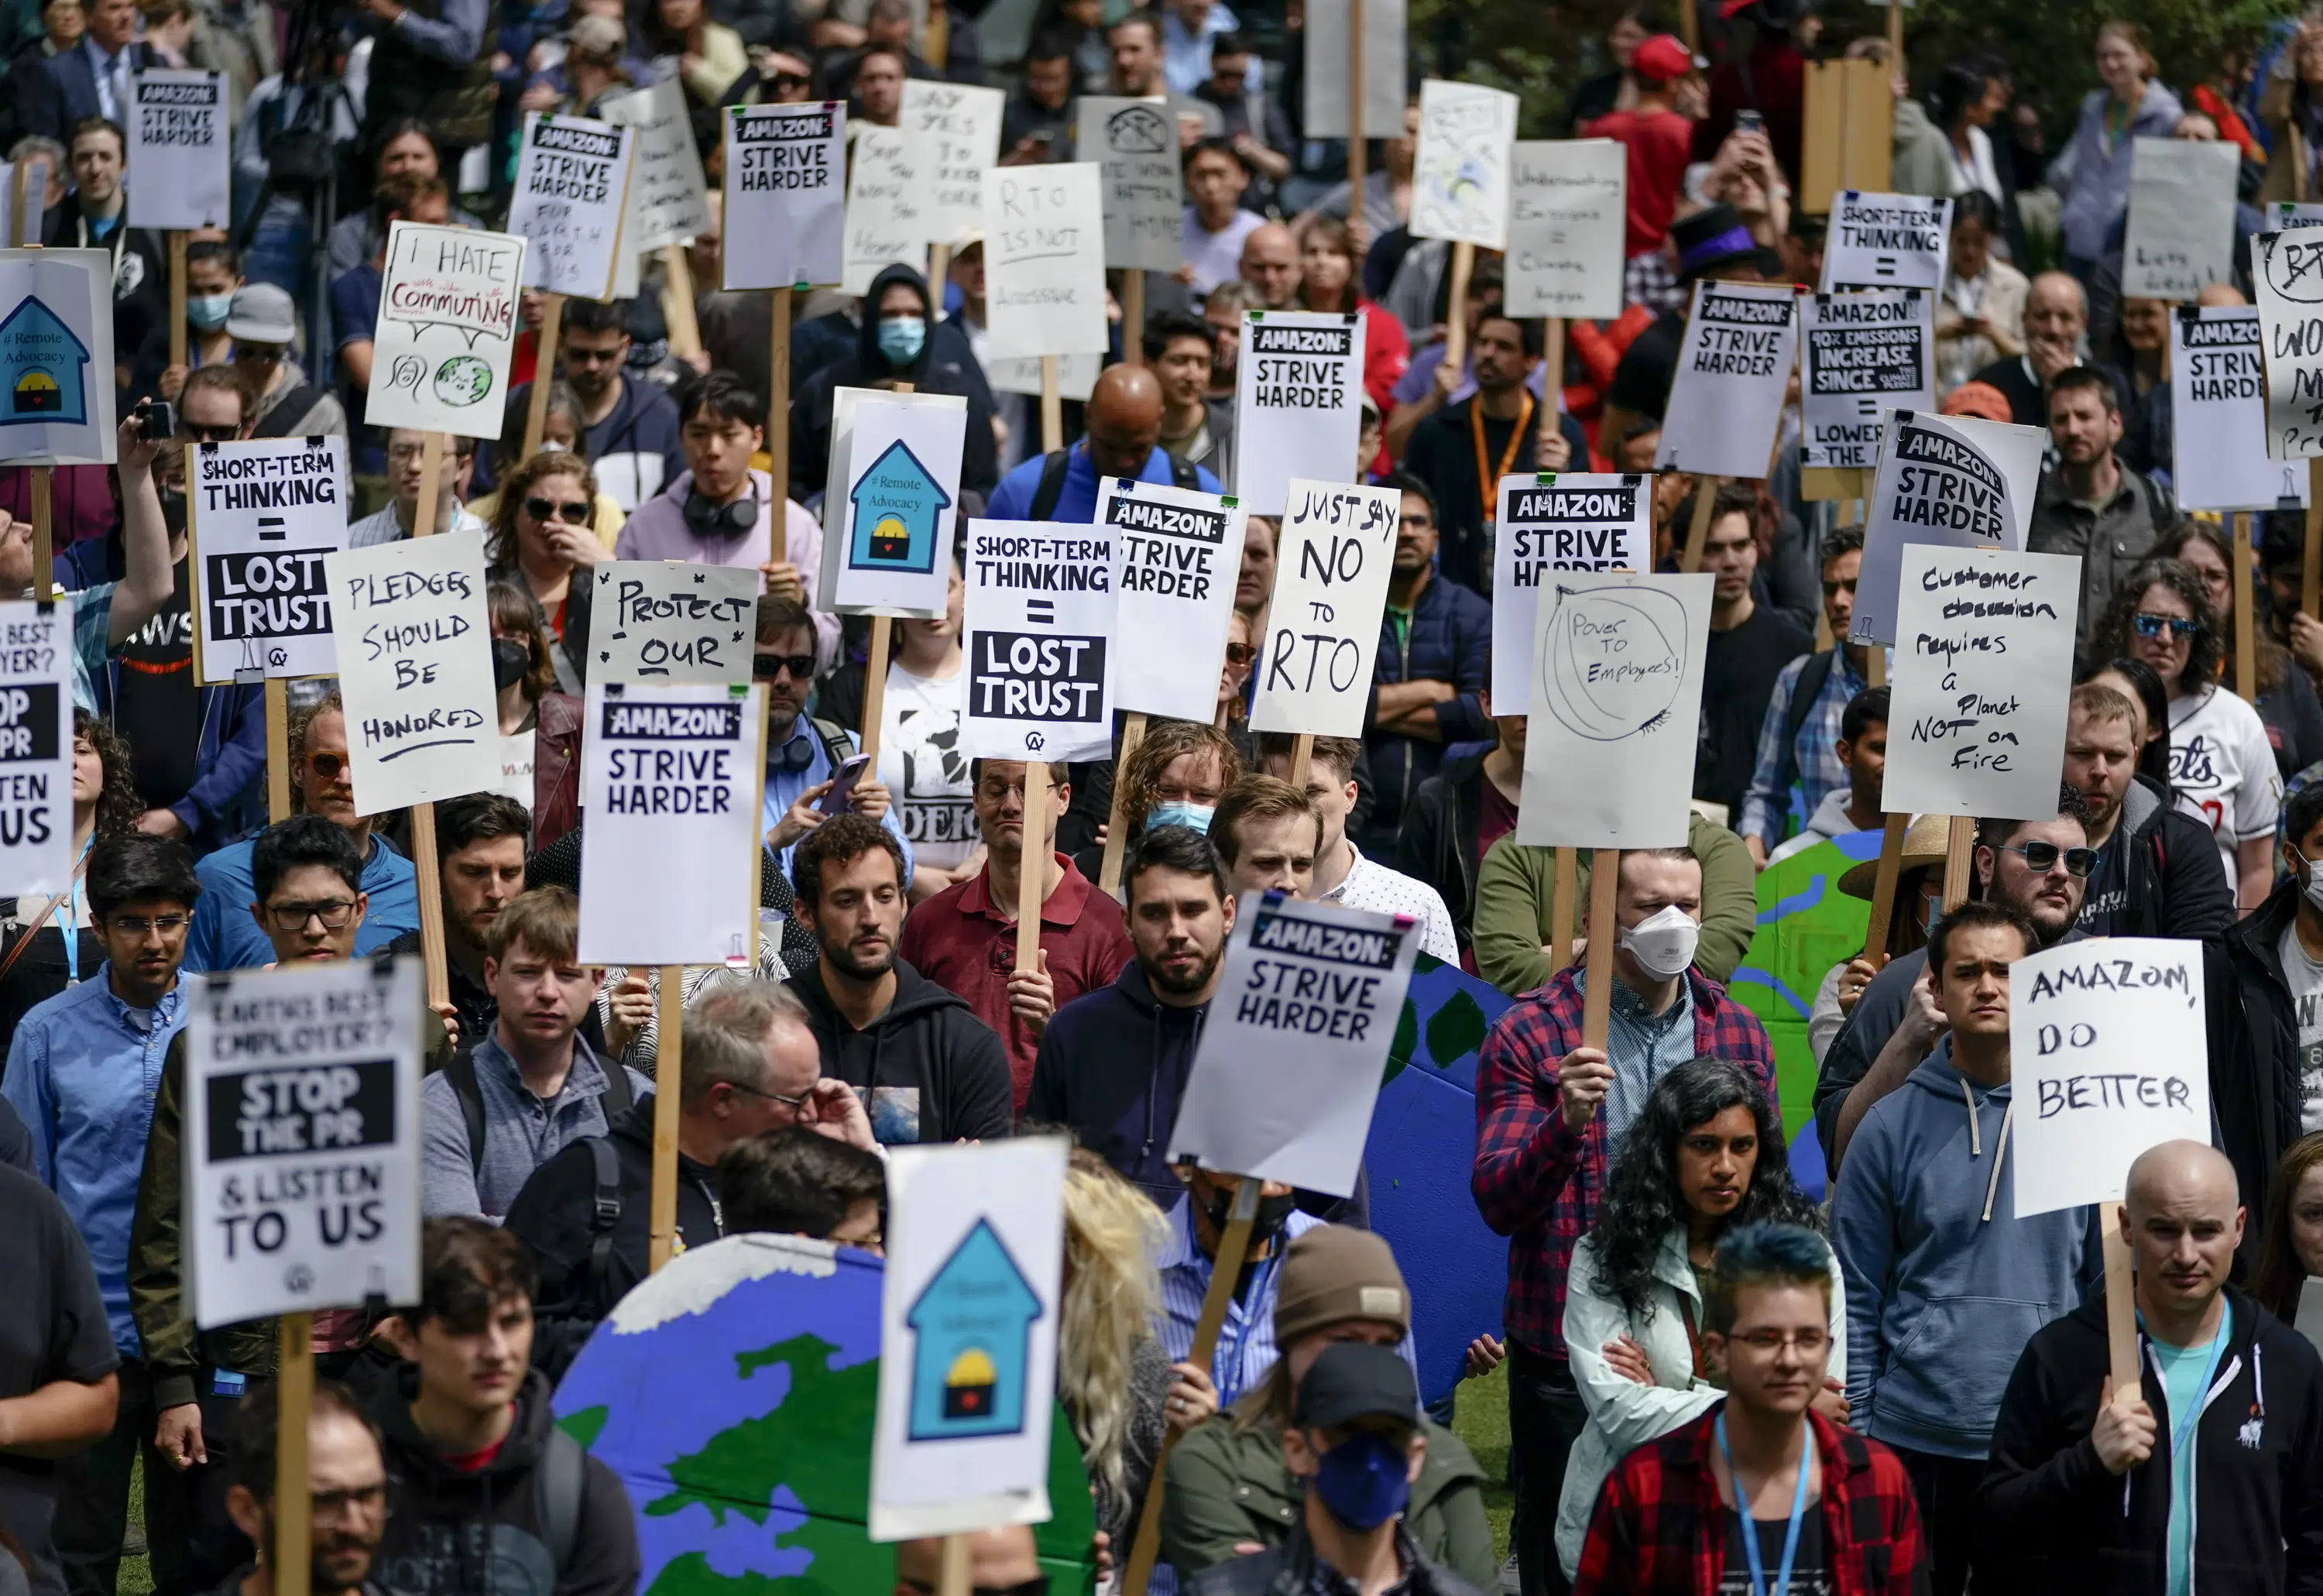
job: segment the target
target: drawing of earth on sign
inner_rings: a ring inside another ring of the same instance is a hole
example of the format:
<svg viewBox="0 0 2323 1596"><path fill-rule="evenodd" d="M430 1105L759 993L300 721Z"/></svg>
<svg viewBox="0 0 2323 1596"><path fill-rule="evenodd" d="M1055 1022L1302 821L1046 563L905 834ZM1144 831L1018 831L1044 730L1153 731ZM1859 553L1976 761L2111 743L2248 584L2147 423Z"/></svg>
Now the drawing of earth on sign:
<svg viewBox="0 0 2323 1596"><path fill-rule="evenodd" d="M37 298L26 297L0 326L0 426L38 424L87 424L86 368L90 359L88 349L61 319Z"/></svg>
<svg viewBox="0 0 2323 1596"><path fill-rule="evenodd" d="M1143 105L1127 107L1113 115L1106 122L1107 149L1113 153L1125 155L1152 155L1176 151L1177 142L1173 124L1158 110Z"/></svg>
<svg viewBox="0 0 2323 1596"><path fill-rule="evenodd" d="M493 374L488 362L474 355L457 355L444 361L435 373L432 386L436 398L448 406L467 406L480 402L491 392Z"/></svg>
<svg viewBox="0 0 2323 1596"><path fill-rule="evenodd" d="M1568 730L1593 740L1617 741L1650 729L1666 716L1684 680L1687 631L1684 604L1673 594L1646 587L1579 589L1559 586L1539 651L1538 698Z"/></svg>

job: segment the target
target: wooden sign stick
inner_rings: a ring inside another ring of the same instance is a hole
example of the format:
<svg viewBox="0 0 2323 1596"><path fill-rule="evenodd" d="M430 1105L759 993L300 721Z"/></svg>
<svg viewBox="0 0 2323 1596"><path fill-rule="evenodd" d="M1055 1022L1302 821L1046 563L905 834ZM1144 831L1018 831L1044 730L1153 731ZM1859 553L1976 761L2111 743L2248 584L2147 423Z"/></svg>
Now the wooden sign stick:
<svg viewBox="0 0 2323 1596"><path fill-rule="evenodd" d="M2254 705L2258 695L2253 597L2253 546L2250 512L2233 512L2232 517L2234 634L2236 642L2235 669L2236 692Z"/></svg>
<svg viewBox="0 0 2323 1596"><path fill-rule="evenodd" d="M1876 874L1871 910L1862 957L1877 964L1884 962L1900 873L1902 847L1910 820L1908 813L1887 814Z"/></svg>
<svg viewBox="0 0 2323 1596"><path fill-rule="evenodd" d="M1718 490L1723 485L1725 478L1698 475L1694 491L1694 506L1686 541L1681 558L1680 570L1687 573L1698 573L1704 555Z"/></svg>
<svg viewBox="0 0 2323 1596"><path fill-rule="evenodd" d="M279 1365L277 1376L277 1458L270 1572L275 1596L311 1596L311 1476L309 1463L308 1429L315 1380L312 1316L308 1312L290 1312L279 1316Z"/></svg>
<svg viewBox="0 0 2323 1596"><path fill-rule="evenodd" d="M268 809L270 824L289 817L291 805L287 734L287 679L267 678L263 690L268 780Z"/></svg>
<svg viewBox="0 0 2323 1596"><path fill-rule="evenodd" d="M663 966L658 972L656 1081L668 1089L656 1090L653 1135L653 1160L649 1200L649 1273L666 1265L675 1253L676 1242L679 1108L683 1040L684 966ZM619 1069L622 1065L615 1059L610 1067Z"/></svg>
<svg viewBox="0 0 2323 1596"><path fill-rule="evenodd" d="M1367 153L1364 142L1365 85L1364 41L1364 0L1348 0L1348 102L1347 179L1350 191L1346 218L1352 233L1364 218ZM1359 246L1359 252L1375 241L1364 239Z"/></svg>
<svg viewBox="0 0 2323 1596"><path fill-rule="evenodd" d="M1949 913L1970 896L1972 885L1972 861L1977 824L1973 817L1955 816L1950 820L1943 890L1943 912Z"/></svg>
<svg viewBox="0 0 2323 1596"><path fill-rule="evenodd" d="M1143 332L1145 322L1145 272L1140 268L1129 268L1123 271L1121 290L1123 359L1126 364L1143 365Z"/></svg>
<svg viewBox="0 0 2323 1596"><path fill-rule="evenodd" d="M1291 785L1303 791L1310 777L1315 737L1310 733L1295 734L1290 773L1288 778Z"/></svg>
<svg viewBox="0 0 2323 1596"><path fill-rule="evenodd" d="M790 344L794 293L793 287L771 289L771 335L766 446L769 460L769 473L775 493L787 496L789 466L788 391L790 378Z"/></svg>
<svg viewBox="0 0 2323 1596"><path fill-rule="evenodd" d="M542 319L535 371L530 390L521 456L527 460L538 450L544 432L550 389L554 382L565 295L545 291Z"/></svg>
<svg viewBox="0 0 2323 1596"><path fill-rule="evenodd" d="M1045 353L1041 358L1041 375L1040 417L1043 454L1053 454L1064 447L1059 356Z"/></svg>
<svg viewBox="0 0 2323 1596"><path fill-rule="evenodd" d="M1613 976L1611 957L1614 940L1620 850L1601 848L1593 853L1591 891L1585 955L1583 1047L1602 1050L1606 1045L1610 1023L1610 1000Z"/></svg>
<svg viewBox="0 0 2323 1596"><path fill-rule="evenodd" d="M181 367L188 363L188 339L186 317L188 292L188 240L185 231L174 230L168 233L169 269L169 365Z"/></svg>
<svg viewBox="0 0 2323 1596"><path fill-rule="evenodd" d="M969 1536L965 1535L950 1535L941 1538L939 1596L974 1596L970 1582L971 1547ZM931 30L936 25L932 18Z"/></svg>
<svg viewBox="0 0 2323 1596"><path fill-rule="evenodd" d="M450 1002L447 956L433 802L414 804L410 810L412 853L415 870L427 1002L431 1008ZM435 535L447 435L433 431L421 434L419 496L414 516L413 537L420 538ZM545 388L537 381L534 391L536 406ZM552 296L549 315L553 317L557 300ZM544 321L544 328L553 328L553 321Z"/></svg>
<svg viewBox="0 0 2323 1596"><path fill-rule="evenodd" d="M29 199L29 161L20 160L14 163L12 173L12 188L8 245L13 248L23 247L26 244L26 225Z"/></svg>
<svg viewBox="0 0 2323 1596"><path fill-rule="evenodd" d="M1559 974L1570 964L1577 889L1578 856L1575 848L1556 848L1552 891L1550 944L1548 950L1550 974Z"/></svg>
<svg viewBox="0 0 2323 1596"><path fill-rule="evenodd" d="M2142 1396L2142 1375L2134 1293L2134 1276L2129 1245L2123 1233L2124 1209L2120 1203L2101 1204L2108 1348L2115 1403L2135 1399Z"/></svg>
<svg viewBox="0 0 2323 1596"><path fill-rule="evenodd" d="M36 599L51 600L56 596L53 575L52 467L38 465L30 468L31 509L33 526L33 592Z"/></svg>
<svg viewBox="0 0 2323 1596"><path fill-rule="evenodd" d="M684 246L676 243L664 245L659 252L666 270L661 298L672 351L682 357L702 353L703 350L695 309L695 288Z"/></svg>
<svg viewBox="0 0 2323 1596"><path fill-rule="evenodd" d="M2301 576L2301 610L2309 616L2323 620L2323 598L2318 598L2318 584L2323 584L2323 455L2309 459L2309 504L2307 510Z"/></svg>
<svg viewBox="0 0 2323 1596"><path fill-rule="evenodd" d="M1026 762L1024 821L1021 837L1015 968L1020 972L1035 971L1039 968L1041 914L1045 897L1045 871L1051 857L1045 843L1046 814L1052 796L1049 764L1036 760Z"/></svg>
<svg viewBox="0 0 2323 1596"><path fill-rule="evenodd" d="M1467 355L1466 307L1474 259L1474 245L1466 240L1453 243L1449 268L1449 280L1443 361L1454 370L1460 370ZM1489 496L1494 492L1495 484L1485 483L1483 490Z"/></svg>
<svg viewBox="0 0 2323 1596"><path fill-rule="evenodd" d="M1117 896L1126 839L1124 820L1125 788L1124 774L1134 753L1146 735L1147 717L1144 711L1127 712L1121 744L1115 763L1106 834L1100 870L1100 889L1108 896Z"/></svg>

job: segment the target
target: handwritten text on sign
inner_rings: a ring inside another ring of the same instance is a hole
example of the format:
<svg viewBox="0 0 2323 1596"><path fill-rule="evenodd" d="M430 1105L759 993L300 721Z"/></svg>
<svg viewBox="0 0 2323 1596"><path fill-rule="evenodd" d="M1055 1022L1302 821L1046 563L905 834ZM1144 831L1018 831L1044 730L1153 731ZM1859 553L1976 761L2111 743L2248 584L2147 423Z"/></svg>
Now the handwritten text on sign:
<svg viewBox="0 0 2323 1596"><path fill-rule="evenodd" d="M2295 231L2262 235L2254 242L2254 281L2265 342L2268 384L2267 445L2270 457L2282 462L2323 455L2323 229L2301 228Z"/></svg>
<svg viewBox="0 0 2323 1596"><path fill-rule="evenodd" d="M497 438L501 432L518 316L519 287L528 244L521 237L399 221L391 224L366 408L368 424Z"/></svg>
<svg viewBox="0 0 2323 1596"><path fill-rule="evenodd" d="M2287 461L2270 460L2267 454L2266 377L2259 311L2246 306L2210 307L2181 306L2172 316L2170 368L2175 472L2173 485L2179 506L2184 509L2266 510L2294 500L2303 508L2308 499L2309 472Z"/></svg>
<svg viewBox="0 0 2323 1596"><path fill-rule="evenodd" d="M1510 215L1505 294L1512 315L1611 318L1621 312L1626 171L1626 148L1615 140L1593 139L1571 141L1520 141L1512 145Z"/></svg>
<svg viewBox="0 0 2323 1596"><path fill-rule="evenodd" d="M1400 491L1299 479L1287 484L1289 509L1279 539L1277 583L1261 645L1252 729L1336 737L1361 737L1401 506Z"/></svg>
<svg viewBox="0 0 2323 1596"><path fill-rule="evenodd" d="M589 119L552 117L536 115L528 124L509 216L509 228L532 243L524 263L526 286L597 300L611 297L626 213L635 138L635 131Z"/></svg>
<svg viewBox="0 0 2323 1596"><path fill-rule="evenodd" d="M746 683L750 678L758 575L754 570L673 562L602 562L596 567L590 680L620 683L651 681L721 684Z"/></svg>
<svg viewBox="0 0 2323 1596"><path fill-rule="evenodd" d="M1532 656L1539 601L1545 588L1560 572L1593 573L1646 570L1648 563L1650 491L1641 475L1566 473L1547 477L1510 475L1501 479L1492 582L1493 619L1491 694L1496 714L1527 714L1531 697Z"/></svg>
<svg viewBox="0 0 2323 1596"><path fill-rule="evenodd" d="M988 326L994 355L1015 357L1102 352L1108 347L1101 170L1098 162L991 169L987 177L985 216Z"/></svg>

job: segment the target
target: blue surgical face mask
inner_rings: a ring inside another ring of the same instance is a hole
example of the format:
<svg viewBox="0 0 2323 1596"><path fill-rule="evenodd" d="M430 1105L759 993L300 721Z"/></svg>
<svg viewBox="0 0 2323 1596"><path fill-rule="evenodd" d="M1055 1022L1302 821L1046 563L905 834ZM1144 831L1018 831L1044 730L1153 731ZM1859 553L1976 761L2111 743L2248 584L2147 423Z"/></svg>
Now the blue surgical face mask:
<svg viewBox="0 0 2323 1596"><path fill-rule="evenodd" d="M1390 1436L1375 1431L1360 1430L1322 1455L1310 1485L1333 1518L1349 1528L1359 1531L1373 1529L1405 1509L1409 1499L1409 1463L1405 1449Z"/></svg>
<svg viewBox="0 0 2323 1596"><path fill-rule="evenodd" d="M880 320L877 333L877 345L881 353L893 364L904 366L914 364L919 357L926 338L926 324L923 318L914 316Z"/></svg>
<svg viewBox="0 0 2323 1596"><path fill-rule="evenodd" d="M186 303L187 319L192 326L205 330L215 330L223 326L229 317L233 294L224 294L189 297Z"/></svg>
<svg viewBox="0 0 2323 1596"><path fill-rule="evenodd" d="M1171 800L1156 805L1149 812L1146 822L1147 831L1171 825L1185 826L1207 836L1215 811L1214 807L1198 805Z"/></svg>

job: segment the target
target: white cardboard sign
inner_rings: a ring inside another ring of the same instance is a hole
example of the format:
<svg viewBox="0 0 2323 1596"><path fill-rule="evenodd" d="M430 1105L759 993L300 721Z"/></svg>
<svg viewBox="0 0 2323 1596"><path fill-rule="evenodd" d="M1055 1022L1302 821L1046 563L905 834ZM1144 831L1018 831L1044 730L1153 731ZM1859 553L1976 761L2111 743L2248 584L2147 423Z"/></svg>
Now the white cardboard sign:
<svg viewBox="0 0 2323 1596"><path fill-rule="evenodd" d="M239 670L257 669L271 679L331 674L337 668L324 562L344 547L348 523L346 438L335 435L317 438L203 443L188 450L188 507L197 677L204 685L233 683Z"/></svg>
<svg viewBox="0 0 2323 1596"><path fill-rule="evenodd" d="M61 894L72 885L77 855L73 843L73 611L69 595L51 601L0 601L0 893Z"/></svg>
<svg viewBox="0 0 2323 1596"><path fill-rule="evenodd" d="M1046 522L971 520L968 524L962 637L967 669L959 746L963 757L1057 762L1103 757L1111 745L1114 598L1110 584L1112 538L1102 527Z"/></svg>
<svg viewBox="0 0 2323 1596"><path fill-rule="evenodd" d="M1132 98L1086 95L1079 97L1075 153L1098 161L1102 168L1105 261L1107 267L1173 271L1181 261L1181 220L1185 204L1177 124L1164 97Z"/></svg>
<svg viewBox="0 0 2323 1596"><path fill-rule="evenodd" d="M2122 1198L2130 1167L2144 1151L2168 1141L2184 1139L2208 1144L2211 1138L2202 947L2197 941L2120 937L2061 943L2020 959L2009 968L2012 1074L2015 1105L2014 1206L2018 1217Z"/></svg>
<svg viewBox="0 0 2323 1596"><path fill-rule="evenodd" d="M1344 1197L1353 1193L1388 1051L1400 1017L1424 928L1409 917L1290 898L1279 893L1250 893L1240 898L1217 991L1204 1026L1170 1141L1170 1160L1194 1160L1203 1168Z"/></svg>
<svg viewBox="0 0 2323 1596"><path fill-rule="evenodd" d="M1518 96L1498 89L1429 78L1421 85L1420 122L1412 180L1409 228L1412 236L1465 241L1488 249L1504 249L1509 238L1511 150L1518 116Z"/></svg>
<svg viewBox="0 0 2323 1596"><path fill-rule="evenodd" d="M2267 378L2266 445L2269 459L2291 462L2323 454L2323 229L2304 227L2258 236L2253 242L2253 273L2263 332Z"/></svg>
<svg viewBox="0 0 2323 1596"><path fill-rule="evenodd" d="M1503 476L1498 485L1497 535L1493 548L1492 700L1496 715L1529 713L1538 601L1568 573L1645 572L1650 564L1652 502L1651 484L1642 474L1541 473Z"/></svg>
<svg viewBox="0 0 2323 1596"><path fill-rule="evenodd" d="M183 1108L185 1133L185 1247L195 1324L205 1329L286 1313L418 1300L421 1243L421 960L408 957L386 963L372 959L189 976Z"/></svg>
<svg viewBox="0 0 2323 1596"><path fill-rule="evenodd" d="M1051 1514L1047 1490L1061 1299L1067 1141L1062 1137L1025 1137L972 1145L896 1147L888 1156L881 1338L868 1534L875 1543L960 1533L1002 1525L1045 1522Z"/></svg>
<svg viewBox="0 0 2323 1596"><path fill-rule="evenodd" d="M1684 846L1686 841L1713 580L1709 574L1614 574L1561 579L1538 596L1529 727L1517 839L1522 845L1635 848Z"/></svg>
<svg viewBox="0 0 2323 1596"><path fill-rule="evenodd" d="M1217 680L1203 671L1204 663L1224 659L1247 518L1235 501L1210 494L1109 477L1102 484L1096 525L1111 537L1112 582L1118 604L1113 635L1114 698L1116 708L1180 720L1202 720L1216 712Z"/></svg>
<svg viewBox="0 0 2323 1596"><path fill-rule="evenodd" d="M2292 501L2303 508L2308 500L2309 473L2291 463L2269 459L2266 450L2266 383L2259 311L2251 307L2208 307L2184 306L2171 317L2171 371L2174 459L2172 488L2178 504L2185 509L2267 510Z"/></svg>
<svg viewBox="0 0 2323 1596"><path fill-rule="evenodd" d="M1933 294L1942 289L1948 255L1951 203L1949 198L1842 190L1832 197L1820 289L1824 292L1915 287Z"/></svg>
<svg viewBox="0 0 2323 1596"><path fill-rule="evenodd" d="M325 561L357 812L365 815L500 787L502 779L501 751L484 596L485 564L480 535L448 533L332 554Z"/></svg>
<svg viewBox="0 0 2323 1596"><path fill-rule="evenodd" d="M0 244L19 239L36 244L43 234L50 161L46 155L28 155L23 161L25 206L20 234L15 211L15 164L0 162Z"/></svg>
<svg viewBox="0 0 2323 1596"><path fill-rule="evenodd" d="M967 414L963 398L841 389L847 398L845 417L834 403L832 468L824 509L825 545L817 576L822 608L834 612L899 615L942 614L947 605Z"/></svg>
<svg viewBox="0 0 2323 1596"><path fill-rule="evenodd" d="M583 963L650 967L747 961L758 906L758 885L753 872L734 867L751 853L760 821L758 796L765 716L762 693L750 686L608 683L592 676L586 691L582 803L589 821L583 832L578 956Z"/></svg>
<svg viewBox="0 0 2323 1596"><path fill-rule="evenodd" d="M0 464L113 464L117 454L113 305L113 261L104 249L0 250Z"/></svg>
<svg viewBox="0 0 2323 1596"><path fill-rule="evenodd" d="M996 392L1039 397L1042 393L1042 358L1036 357L991 357L983 362L989 385ZM1059 391L1061 399L1085 402L1090 396L1106 357L1102 353L1088 353L1058 355Z"/></svg>
<svg viewBox="0 0 2323 1596"><path fill-rule="evenodd" d="M1406 60L1407 0L1326 0L1307 11L1303 33L1305 55L1303 133L1309 139L1343 139L1350 136L1348 86L1353 76L1348 23L1360 4L1363 29L1363 134L1369 139L1390 139L1403 133L1408 88Z"/></svg>
<svg viewBox="0 0 2323 1596"><path fill-rule="evenodd" d="M2266 203L2262 208L2263 222L2268 231L2281 231L2303 226L2323 226L2323 203L2278 201Z"/></svg>
<svg viewBox="0 0 2323 1596"><path fill-rule="evenodd" d="M1402 501L1400 490L1301 479L1288 484L1288 509L1280 529L1276 583L1254 666L1256 689L1251 720L1252 729L1348 738L1362 736Z"/></svg>
<svg viewBox="0 0 2323 1596"><path fill-rule="evenodd" d="M921 209L931 243L950 246L984 225L984 198L987 173L996 160L1005 99L1005 91L907 78L903 89L901 124L914 145L913 161L921 177L924 197Z"/></svg>
<svg viewBox="0 0 2323 1596"><path fill-rule="evenodd" d="M230 148L233 137L225 78L219 73L198 70L153 70L133 74L124 155L128 225L166 231L230 225L233 220Z"/></svg>
<svg viewBox="0 0 2323 1596"><path fill-rule="evenodd" d="M391 225L365 410L367 424L381 429L399 427L496 440L501 435L513 348L519 330L519 301L527 243L520 236L398 221Z"/></svg>
<svg viewBox="0 0 2323 1596"><path fill-rule="evenodd" d="M1759 286L1704 280L1698 282L1661 433L1656 468L1754 479L1767 474L1796 357L1797 326L1794 291L1788 285Z"/></svg>
<svg viewBox="0 0 2323 1596"><path fill-rule="evenodd" d="M1103 353L1110 347L1106 304L1101 166L1095 161L991 169L987 179L984 234L990 353L1002 357Z"/></svg>
<svg viewBox="0 0 2323 1596"><path fill-rule="evenodd" d="M838 284L843 271L846 200L845 109L840 101L818 104L730 107L727 110L721 286L730 291Z"/></svg>
<svg viewBox="0 0 2323 1596"><path fill-rule="evenodd" d="M524 285L552 292L598 300L612 298L622 237L636 136L634 130L592 119L535 113L526 119L508 222L509 230L532 242L524 260Z"/></svg>
<svg viewBox="0 0 2323 1596"><path fill-rule="evenodd" d="M601 108L606 122L636 130L636 140L630 190L630 225L622 243L629 255L684 243L712 228L703 168L694 140L683 83L673 76L645 89L605 100Z"/></svg>
<svg viewBox="0 0 2323 1596"><path fill-rule="evenodd" d="M1355 473L1366 335L1364 317L1354 314L1247 310L1244 318L1236 371L1235 495L1245 512L1275 517L1283 514L1294 478L1327 483L1349 482Z"/></svg>
<svg viewBox="0 0 2323 1596"><path fill-rule="evenodd" d="M1626 208L1626 146L1610 138L1566 141L1519 141L1511 147L1511 192L1504 298L1511 315L1600 318L1618 317L1622 307Z"/></svg>
<svg viewBox="0 0 2323 1596"><path fill-rule="evenodd" d="M865 295L880 271L891 265L903 264L923 271L928 237L924 179L913 141L904 130L864 124L856 130L848 190L845 254L841 288L848 294Z"/></svg>
<svg viewBox="0 0 2323 1596"><path fill-rule="evenodd" d="M1915 544L1904 547L1883 802L1889 812L2039 820L2054 814L2063 752L2081 579L2078 556Z"/></svg>
<svg viewBox="0 0 2323 1596"><path fill-rule="evenodd" d="M2012 552L2023 548L2048 436L2043 428L1899 409L1892 412L1868 512L1865 543L1850 628L1851 642L1893 644L1897 637L1897 606L1905 545L1924 544Z"/></svg>
<svg viewBox="0 0 2323 1596"><path fill-rule="evenodd" d="M1915 289L1813 295L1802 300L1801 365L1803 426L1802 456L1804 467L1862 471L1876 470L1887 413L1897 408L1928 410L1936 405L1932 295Z"/></svg>
<svg viewBox="0 0 2323 1596"><path fill-rule="evenodd" d="M2190 302L2212 282L2232 282L2240 149L2231 142L2141 137L2135 140L2126 226L2121 267L2124 297Z"/></svg>
<svg viewBox="0 0 2323 1596"><path fill-rule="evenodd" d="M601 561L595 568L589 682L739 686L751 681L756 605L761 578L755 570L675 561Z"/></svg>

